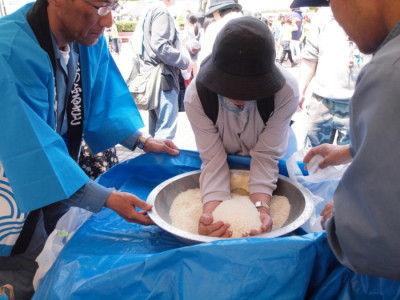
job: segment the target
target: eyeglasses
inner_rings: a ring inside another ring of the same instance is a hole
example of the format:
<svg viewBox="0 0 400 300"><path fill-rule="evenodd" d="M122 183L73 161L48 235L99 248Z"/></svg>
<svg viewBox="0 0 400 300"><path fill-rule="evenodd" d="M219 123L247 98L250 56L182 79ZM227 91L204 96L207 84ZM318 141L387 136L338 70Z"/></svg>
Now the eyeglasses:
<svg viewBox="0 0 400 300"><path fill-rule="evenodd" d="M120 9L120 5L119 5L118 1L113 2L106 6L97 6L86 0L82 0L86 3L96 9L97 9L97 14L101 16L104 16L111 12L111 11L116 12Z"/></svg>

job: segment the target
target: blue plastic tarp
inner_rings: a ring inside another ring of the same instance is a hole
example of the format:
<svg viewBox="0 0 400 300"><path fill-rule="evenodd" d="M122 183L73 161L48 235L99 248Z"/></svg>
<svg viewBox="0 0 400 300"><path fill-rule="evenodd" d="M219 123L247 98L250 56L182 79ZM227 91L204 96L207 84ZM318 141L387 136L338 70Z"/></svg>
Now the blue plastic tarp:
<svg viewBox="0 0 400 300"><path fill-rule="evenodd" d="M143 226L126 222L110 209L103 208L101 212L91 217L75 234L60 254L56 261L43 280L33 298L38 300L51 299L191 299L308 299L354 299L346 297L352 293L355 273L340 266L331 252L324 232L305 234L300 230L288 236L270 239L252 238L219 241L188 246L157 226ZM146 154L120 164L111 169L98 179L101 184L123 191L134 193L144 200L154 187L168 178L186 172L199 169L201 163L197 152L183 151L176 157L163 154ZM246 168L249 164L249 158L230 156L229 160L231 167ZM360 285L359 292L364 290L364 299L377 299L369 296L369 287ZM398 285L389 286L390 295L395 295ZM280 172L284 173L285 161L280 161ZM381 292L376 295L389 295L388 292Z"/></svg>

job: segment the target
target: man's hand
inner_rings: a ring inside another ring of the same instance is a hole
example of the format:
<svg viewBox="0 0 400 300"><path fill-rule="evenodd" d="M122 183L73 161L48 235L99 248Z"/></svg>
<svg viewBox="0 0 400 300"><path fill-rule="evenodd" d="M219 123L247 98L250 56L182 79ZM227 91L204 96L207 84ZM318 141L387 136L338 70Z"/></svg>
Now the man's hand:
<svg viewBox="0 0 400 300"><path fill-rule="evenodd" d="M339 165L344 164L351 162L352 158L349 145L342 146L329 144L324 144L311 149L305 156L303 160L304 163L309 163L312 158L317 154L321 155L324 159L319 165L318 167L322 169L331 166Z"/></svg>
<svg viewBox="0 0 400 300"><path fill-rule="evenodd" d="M177 146L170 140L156 139L149 137L146 141L143 149L146 153L151 152L165 152L171 155L177 155L179 154L179 150L177 150Z"/></svg>
<svg viewBox="0 0 400 300"><path fill-rule="evenodd" d="M104 206L109 208L113 210L117 213L123 218L127 221L144 225L154 225L155 223L147 216L147 212L152 209L152 205L149 204L132 194L123 192L112 192L106 201ZM141 208L144 211L137 211L135 207Z"/></svg>
<svg viewBox="0 0 400 300"><path fill-rule="evenodd" d="M321 220L321 225L323 229L325 229L325 225L327 220L333 216L334 204L333 200L329 202L325 205L325 206L320 215L321 215L322 219Z"/></svg>
<svg viewBox="0 0 400 300"><path fill-rule="evenodd" d="M199 234L207 236L218 237L226 237L228 238L232 236L232 232L228 230L230 224L225 224L221 221L213 223L212 213L215 209L222 201L210 201L203 206L203 213L200 218L199 223Z"/></svg>

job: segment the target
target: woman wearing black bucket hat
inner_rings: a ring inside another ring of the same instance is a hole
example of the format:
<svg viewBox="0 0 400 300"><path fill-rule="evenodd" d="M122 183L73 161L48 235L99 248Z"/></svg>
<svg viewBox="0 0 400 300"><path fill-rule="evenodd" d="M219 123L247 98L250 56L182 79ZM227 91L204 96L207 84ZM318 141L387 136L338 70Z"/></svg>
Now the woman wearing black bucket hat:
<svg viewBox="0 0 400 300"><path fill-rule="evenodd" d="M251 200L257 205L262 223L260 230L254 230L248 234L255 235L272 230L272 221L269 215L268 207L272 193L275 189L278 175L278 159L284 155L287 149L291 118L298 104L299 93L296 79L280 66L275 64L275 49L273 37L266 23L252 17L242 17L229 21L218 35L212 53L203 62L197 78L187 88L185 99L186 112L194 133L198 150L202 160L202 173L200 177L200 185L203 203L203 214L200 220L199 232L205 235L227 237L231 235L227 224L220 222L213 223L211 213L223 200L231 199L229 169L226 158L228 154L251 156L249 189Z"/></svg>

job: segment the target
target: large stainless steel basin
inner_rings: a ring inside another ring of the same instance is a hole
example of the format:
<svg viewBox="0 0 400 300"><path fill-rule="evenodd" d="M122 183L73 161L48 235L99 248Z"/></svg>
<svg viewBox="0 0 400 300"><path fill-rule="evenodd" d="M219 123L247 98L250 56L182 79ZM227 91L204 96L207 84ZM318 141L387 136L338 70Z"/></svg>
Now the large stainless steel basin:
<svg viewBox="0 0 400 300"><path fill-rule="evenodd" d="M189 189L199 188L199 181L200 171L193 171L175 176L163 182L153 189L149 195L147 201L154 206L149 215L157 225L174 235L179 239L188 244L194 244L202 242L209 242L222 239L219 238L204 236L187 232L171 225L171 220L169 215L169 211L172 203L178 194ZM270 238L277 237L288 234L300 227L309 219L314 208L310 192L289 178L283 176L279 176L276 189L274 194L279 195L286 196L289 200L291 206L291 210L287 221L282 227L271 232L256 236L256 238ZM250 172L246 170L236 170L240 172Z"/></svg>

